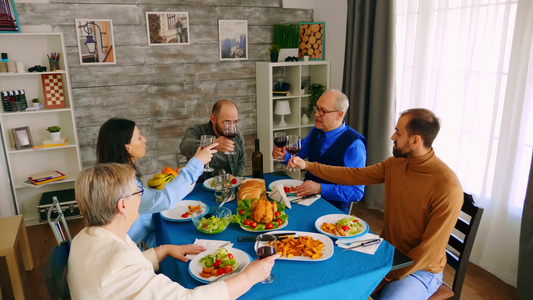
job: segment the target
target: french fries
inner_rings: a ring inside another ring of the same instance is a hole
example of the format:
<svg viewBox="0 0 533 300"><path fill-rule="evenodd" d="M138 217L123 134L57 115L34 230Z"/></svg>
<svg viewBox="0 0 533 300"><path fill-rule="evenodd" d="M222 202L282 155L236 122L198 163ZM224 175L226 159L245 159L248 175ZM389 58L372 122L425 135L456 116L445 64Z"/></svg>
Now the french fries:
<svg viewBox="0 0 533 300"><path fill-rule="evenodd" d="M195 212L201 208L201 205L193 206L189 205L189 207L188 205L189 211L184 214L188 214L189 216L193 214Z"/></svg>
<svg viewBox="0 0 533 300"><path fill-rule="evenodd" d="M275 246L277 253L288 258L295 256L302 256L309 257L313 259L321 258L323 254L323 248L326 246L318 239L316 240L311 237L307 236L299 236L297 239L292 235L285 238L278 239Z"/></svg>
<svg viewBox="0 0 533 300"><path fill-rule="evenodd" d="M323 230L334 235L345 236L346 236L346 233L341 229L339 224L336 225L332 223L328 223L324 222L321 227L322 229Z"/></svg>

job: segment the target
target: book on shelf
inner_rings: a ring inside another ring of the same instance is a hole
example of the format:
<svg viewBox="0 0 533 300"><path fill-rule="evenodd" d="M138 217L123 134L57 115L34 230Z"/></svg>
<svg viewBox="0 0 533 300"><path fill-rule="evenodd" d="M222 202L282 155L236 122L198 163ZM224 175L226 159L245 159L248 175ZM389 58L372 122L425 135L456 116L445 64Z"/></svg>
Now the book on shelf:
<svg viewBox="0 0 533 300"><path fill-rule="evenodd" d="M64 137L57 140L47 140L43 141L43 147L53 147L62 146L66 146L67 142L68 141L66 137Z"/></svg>
<svg viewBox="0 0 533 300"><path fill-rule="evenodd" d="M55 181L68 177L64 174L56 170L57 171L48 171L30 175L28 178L29 183L36 185L39 185Z"/></svg>
<svg viewBox="0 0 533 300"><path fill-rule="evenodd" d="M287 96L291 95L291 92L289 91L273 91L273 96Z"/></svg>

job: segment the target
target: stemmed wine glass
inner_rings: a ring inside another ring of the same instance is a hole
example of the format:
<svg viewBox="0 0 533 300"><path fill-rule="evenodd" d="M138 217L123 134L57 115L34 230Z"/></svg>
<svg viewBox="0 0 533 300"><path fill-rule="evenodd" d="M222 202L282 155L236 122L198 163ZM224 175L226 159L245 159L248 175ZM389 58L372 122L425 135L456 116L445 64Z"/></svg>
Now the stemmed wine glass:
<svg viewBox="0 0 533 300"><path fill-rule="evenodd" d="M256 241L256 252L259 258L262 259L277 253L275 246L276 241L276 237L271 234L266 233L257 236ZM271 275L262 281L262 283L271 283L275 280L275 276L271 274Z"/></svg>
<svg viewBox="0 0 533 300"><path fill-rule="evenodd" d="M202 149L212 144L215 140L215 136L207 135L202 135L200 145ZM214 170L214 169L210 167L209 162L204 166L204 172L213 172Z"/></svg>
<svg viewBox="0 0 533 300"><path fill-rule="evenodd" d="M237 133L237 122L225 121L223 124L223 135L227 138L232 140L236 137ZM227 152L223 152L227 155L234 155L237 153L234 151L225 151Z"/></svg>
<svg viewBox="0 0 533 300"><path fill-rule="evenodd" d="M291 158L293 158L300 152L301 148L301 139L299 136L295 135L288 135L287 137L286 144L286 148L287 152L289 152L291 156ZM297 171L299 169L295 168L287 167L287 170L291 172Z"/></svg>
<svg viewBox="0 0 533 300"><path fill-rule="evenodd" d="M283 131L276 131L278 132L274 132L274 142L275 146L279 148L283 148L286 144L286 133ZM283 156L276 158L273 160L280 162L284 162L285 160Z"/></svg>

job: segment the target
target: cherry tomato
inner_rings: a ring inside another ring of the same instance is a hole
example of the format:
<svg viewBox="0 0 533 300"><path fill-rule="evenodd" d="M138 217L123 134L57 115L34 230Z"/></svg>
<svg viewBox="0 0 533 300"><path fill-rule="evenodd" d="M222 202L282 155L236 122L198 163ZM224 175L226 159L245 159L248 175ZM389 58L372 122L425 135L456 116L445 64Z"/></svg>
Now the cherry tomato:
<svg viewBox="0 0 533 300"><path fill-rule="evenodd" d="M267 223L266 225L266 229L273 229L273 224L271 223Z"/></svg>
<svg viewBox="0 0 533 300"><path fill-rule="evenodd" d="M237 184L237 179L235 178L234 177L231 181L231 183L232 185Z"/></svg>
<svg viewBox="0 0 533 300"><path fill-rule="evenodd" d="M217 271L217 275L221 275L225 273L225 269L223 268L218 268Z"/></svg>
<svg viewBox="0 0 533 300"><path fill-rule="evenodd" d="M345 225L340 228L344 231L349 231L350 227L346 225Z"/></svg>
<svg viewBox="0 0 533 300"><path fill-rule="evenodd" d="M357 218L356 220L352 220L352 222L358 222Z"/></svg>
<svg viewBox="0 0 533 300"><path fill-rule="evenodd" d="M244 222L244 225L250 225L251 223L252 222L248 219L247 218Z"/></svg>
<svg viewBox="0 0 533 300"><path fill-rule="evenodd" d="M229 253L228 254L228 259L233 259L234 258L233 254Z"/></svg>
<svg viewBox="0 0 533 300"><path fill-rule="evenodd" d="M279 219L274 220L278 223L278 226L280 226L284 223L283 222L282 220L278 218Z"/></svg>
<svg viewBox="0 0 533 300"><path fill-rule="evenodd" d="M284 187L284 191L285 193L289 193L290 189L288 187Z"/></svg>
<svg viewBox="0 0 533 300"><path fill-rule="evenodd" d="M238 213L239 215L243 213L244 211L244 209L240 209Z"/></svg>
<svg viewBox="0 0 533 300"><path fill-rule="evenodd" d="M229 272L233 271L233 270L232 266L228 264L229 265L226 265L224 269L225 273L229 273Z"/></svg>
<svg viewBox="0 0 533 300"><path fill-rule="evenodd" d="M184 213L183 215L182 213L182 218L187 218L190 216L186 213Z"/></svg>
<svg viewBox="0 0 533 300"><path fill-rule="evenodd" d="M282 214L278 211L276 211L274 215L276 218L280 216Z"/></svg>
<svg viewBox="0 0 533 300"><path fill-rule="evenodd" d="M219 259L220 260L216 260L213 265L214 268L218 268L221 264L223 262Z"/></svg>
<svg viewBox="0 0 533 300"><path fill-rule="evenodd" d="M254 230L257 226L257 221L256 223L255 221L251 223L250 225Z"/></svg>

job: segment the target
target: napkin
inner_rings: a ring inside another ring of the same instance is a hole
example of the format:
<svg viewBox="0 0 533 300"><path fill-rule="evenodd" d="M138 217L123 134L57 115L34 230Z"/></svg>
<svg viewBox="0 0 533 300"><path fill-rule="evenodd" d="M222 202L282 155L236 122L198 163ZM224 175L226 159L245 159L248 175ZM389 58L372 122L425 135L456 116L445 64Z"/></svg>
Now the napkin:
<svg viewBox="0 0 533 300"><path fill-rule="evenodd" d="M270 198L277 202L279 202L284 203L286 207L290 209L291 208L291 204L284 190L284 188L283 184L279 183L277 183L272 187L272 191L269 195Z"/></svg>
<svg viewBox="0 0 533 300"><path fill-rule="evenodd" d="M299 199L296 203L301 205L308 206L310 205L321 197L321 195L319 194L311 198L305 199L300 201Z"/></svg>
<svg viewBox="0 0 533 300"><path fill-rule="evenodd" d="M194 243L195 244L204 246L207 249L211 249L209 248L215 249L224 245L225 244L229 242L230 241L214 240L196 239ZM188 254L184 257L191 259L195 257L197 255L192 254ZM231 248L234 245L231 243L227 244L229 245L223 246L227 249Z"/></svg>
<svg viewBox="0 0 533 300"><path fill-rule="evenodd" d="M359 247L349 250L357 251L359 252L368 254L373 255L380 245L383 240L382 238L381 238L377 235L370 233L368 233L364 235L356 238L346 239L338 239L336 242L337 245L342 248L348 248L348 247L357 245L361 243L361 241L379 238L382 241L378 244L376 244L364 247Z"/></svg>

